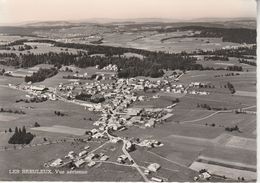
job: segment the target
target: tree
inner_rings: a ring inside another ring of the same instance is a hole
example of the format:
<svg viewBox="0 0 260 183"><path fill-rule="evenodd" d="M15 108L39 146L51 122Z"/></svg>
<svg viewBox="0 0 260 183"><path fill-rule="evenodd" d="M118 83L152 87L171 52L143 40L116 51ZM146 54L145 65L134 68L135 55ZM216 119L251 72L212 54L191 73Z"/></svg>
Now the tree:
<svg viewBox="0 0 260 183"><path fill-rule="evenodd" d="M26 134L26 130L24 125L22 129L22 134Z"/></svg>
<svg viewBox="0 0 260 183"><path fill-rule="evenodd" d="M12 129L10 127L9 130L10 134L12 131Z"/></svg>
<svg viewBox="0 0 260 183"><path fill-rule="evenodd" d="M39 122L35 122L34 127L39 127L41 126L37 123Z"/></svg>
<svg viewBox="0 0 260 183"><path fill-rule="evenodd" d="M19 132L17 126L15 129L15 133L18 133Z"/></svg>

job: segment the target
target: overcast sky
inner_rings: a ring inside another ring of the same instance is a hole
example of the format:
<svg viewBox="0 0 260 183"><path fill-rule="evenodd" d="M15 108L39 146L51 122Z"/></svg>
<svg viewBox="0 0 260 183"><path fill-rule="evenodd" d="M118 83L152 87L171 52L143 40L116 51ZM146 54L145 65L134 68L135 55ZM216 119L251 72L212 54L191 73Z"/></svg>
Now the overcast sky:
<svg viewBox="0 0 260 183"><path fill-rule="evenodd" d="M216 17L222 18L225 17L256 17L256 0L0 0L0 23L15 23L29 21L65 20L82 20L90 18L112 18L116 19L139 18L163 18L184 19L188 19Z"/></svg>

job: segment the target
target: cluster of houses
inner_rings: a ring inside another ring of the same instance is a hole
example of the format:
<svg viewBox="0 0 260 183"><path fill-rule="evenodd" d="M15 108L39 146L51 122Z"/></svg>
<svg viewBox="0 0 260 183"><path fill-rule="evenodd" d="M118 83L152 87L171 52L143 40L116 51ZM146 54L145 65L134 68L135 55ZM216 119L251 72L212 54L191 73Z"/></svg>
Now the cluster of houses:
<svg viewBox="0 0 260 183"><path fill-rule="evenodd" d="M138 143L139 146L151 148L154 147L162 147L164 144L156 140L152 140L146 139Z"/></svg>
<svg viewBox="0 0 260 183"><path fill-rule="evenodd" d="M103 132L107 128L114 130L124 130L127 126L138 125L142 125L146 127L153 127L157 121L158 122L165 116L170 112L164 109L153 109L133 108L128 108L132 103L136 101L144 101L146 97L141 95L137 96L135 92L143 91L145 87L150 88L154 88L165 84L168 81L158 81L152 82L148 80L131 78L129 79L119 79L112 83L102 83L98 81L82 84L78 82L74 82L66 85L60 84L57 90L61 92L60 94L66 97L71 99L75 99L75 96L83 93L87 95L94 95L99 94L105 98L105 102L96 104L89 102L76 100L83 105L89 110L92 111L102 111L101 117L98 121L94 122L94 125L97 126L96 130ZM95 137L102 137L100 133L96 133Z"/></svg>
<svg viewBox="0 0 260 183"><path fill-rule="evenodd" d="M117 65L115 65L109 64L109 65L102 68L102 70L109 71L113 71L117 72L118 70L118 69Z"/></svg>
<svg viewBox="0 0 260 183"><path fill-rule="evenodd" d="M36 86L29 83L30 84L24 85L15 85L9 84L8 86L11 88L19 90L27 91L29 93L26 96L26 98L31 99L38 99L36 98L42 99L57 100L56 95L53 93L54 89L52 88L48 88L43 85Z"/></svg>
<svg viewBox="0 0 260 183"><path fill-rule="evenodd" d="M210 87L212 86L208 84L210 83L195 82L191 82L189 85L189 88L193 88L187 92L190 94L197 95L209 95L209 92L205 91L202 91L194 90L195 87L195 89L206 88Z"/></svg>
<svg viewBox="0 0 260 183"><path fill-rule="evenodd" d="M72 170L76 168L80 168L86 165L90 168L96 165L96 161L100 161L98 162L107 161L109 158L110 157L101 152L100 154L96 153L88 152L89 146L86 146L82 151L78 153L78 154L73 151L68 152L68 153L63 159L59 158L51 162L48 166L51 167L62 167L68 165Z"/></svg>

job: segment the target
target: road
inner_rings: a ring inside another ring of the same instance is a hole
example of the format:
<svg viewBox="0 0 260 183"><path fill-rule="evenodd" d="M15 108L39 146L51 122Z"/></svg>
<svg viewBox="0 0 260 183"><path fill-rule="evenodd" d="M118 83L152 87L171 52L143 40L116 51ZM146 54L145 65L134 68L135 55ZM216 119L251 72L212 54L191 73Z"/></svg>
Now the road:
<svg viewBox="0 0 260 183"><path fill-rule="evenodd" d="M217 111L207 116L193 120L185 121L178 122L181 124L182 123L188 123L195 122L210 118L211 117L219 113L229 113L234 111L235 110L240 110L238 109L234 109L230 110L225 110ZM244 108L240 108L243 110L244 110L256 107L256 105L252 106L246 107Z"/></svg>
<svg viewBox="0 0 260 183"><path fill-rule="evenodd" d="M150 181L142 171L138 165L136 163L131 156L127 151L125 148L127 141L125 140L123 140L123 145L122 150L126 156L127 156L130 161L133 162L132 166L135 167L140 174L143 178L145 182L150 182Z"/></svg>
<svg viewBox="0 0 260 183"><path fill-rule="evenodd" d="M145 182L150 182L150 181L142 171L140 168L131 156L127 151L125 148L127 142L128 141L119 137L115 137L113 136L109 133L107 128L106 127L106 132L110 140L114 138L118 138L123 141L123 143L122 150L124 154L128 157L129 161L133 162L132 167L136 168L137 170L143 178Z"/></svg>

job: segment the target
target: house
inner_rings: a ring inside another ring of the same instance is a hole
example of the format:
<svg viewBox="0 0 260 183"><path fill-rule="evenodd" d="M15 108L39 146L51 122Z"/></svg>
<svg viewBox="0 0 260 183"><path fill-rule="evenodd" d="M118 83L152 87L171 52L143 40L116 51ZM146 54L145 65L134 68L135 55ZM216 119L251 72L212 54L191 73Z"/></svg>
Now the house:
<svg viewBox="0 0 260 183"><path fill-rule="evenodd" d="M84 148L85 150L89 149L90 146L85 146Z"/></svg>
<svg viewBox="0 0 260 183"><path fill-rule="evenodd" d="M132 124L137 123L141 123L141 124L145 122L141 120L141 116L135 116L133 117L128 121L132 123Z"/></svg>
<svg viewBox="0 0 260 183"><path fill-rule="evenodd" d="M109 156L105 155L100 158L101 161L105 161L109 159Z"/></svg>
<svg viewBox="0 0 260 183"><path fill-rule="evenodd" d="M85 149L84 151L80 152L79 155L81 157L87 154L88 153Z"/></svg>
<svg viewBox="0 0 260 183"><path fill-rule="evenodd" d="M94 129L91 130L92 135L93 134L95 134L99 131L98 130L94 128Z"/></svg>
<svg viewBox="0 0 260 183"><path fill-rule="evenodd" d="M70 151L67 156L64 157L67 158L74 159L74 155L75 155L74 151Z"/></svg>
<svg viewBox="0 0 260 183"><path fill-rule="evenodd" d="M155 177L153 177L152 176L151 181L159 182L163 182L163 179Z"/></svg>
<svg viewBox="0 0 260 183"><path fill-rule="evenodd" d="M135 116L139 115L142 110L143 109L137 108L128 108L127 111L127 115L134 116Z"/></svg>
<svg viewBox="0 0 260 183"><path fill-rule="evenodd" d="M149 175L150 173L151 172L147 169L145 169L144 172L145 175Z"/></svg>
<svg viewBox="0 0 260 183"><path fill-rule="evenodd" d="M82 159L79 160L74 163L74 165L78 168L84 164L87 163Z"/></svg>
<svg viewBox="0 0 260 183"><path fill-rule="evenodd" d="M132 144L129 140L128 142L127 140L125 149L129 152L134 150L135 148L134 144Z"/></svg>
<svg viewBox="0 0 260 183"><path fill-rule="evenodd" d="M170 109L176 106L178 104L176 103L173 104L166 107L168 109Z"/></svg>
<svg viewBox="0 0 260 183"><path fill-rule="evenodd" d="M91 161L88 163L88 167L92 167L97 163L95 161Z"/></svg>
<svg viewBox="0 0 260 183"><path fill-rule="evenodd" d="M111 143L116 143L120 141L120 138L114 138L110 139Z"/></svg>
<svg viewBox="0 0 260 183"><path fill-rule="evenodd" d="M69 156L71 154L72 155L76 153L74 151L70 151L68 154Z"/></svg>
<svg viewBox="0 0 260 183"><path fill-rule="evenodd" d="M151 164L147 167L148 169L149 170L153 172L157 172L157 171L161 166L157 163L153 163Z"/></svg>
<svg viewBox="0 0 260 183"><path fill-rule="evenodd" d="M142 90L140 91L144 90L144 86L142 85L134 85L134 90Z"/></svg>
<svg viewBox="0 0 260 183"><path fill-rule="evenodd" d="M127 160L127 156L126 155L122 155L118 157L117 160L119 163L123 163Z"/></svg>
<svg viewBox="0 0 260 183"><path fill-rule="evenodd" d="M31 90L36 91L43 92L49 89L44 86L31 86Z"/></svg>
<svg viewBox="0 0 260 183"><path fill-rule="evenodd" d="M60 159L57 159L50 164L51 167L55 167L61 165L63 163L62 159L58 158Z"/></svg>
<svg viewBox="0 0 260 183"><path fill-rule="evenodd" d="M204 172L200 174L199 177L199 178L204 180L208 180L212 177L211 176L208 172Z"/></svg>
<svg viewBox="0 0 260 183"><path fill-rule="evenodd" d="M98 139L103 137L104 135L103 134L98 132L98 133L95 134L91 137Z"/></svg>
<svg viewBox="0 0 260 183"><path fill-rule="evenodd" d="M147 123L146 122L145 127L153 127L155 124L155 119L149 119Z"/></svg>
<svg viewBox="0 0 260 183"><path fill-rule="evenodd" d="M90 161L95 158L99 156L98 155L93 153L89 154L85 159L86 161Z"/></svg>

